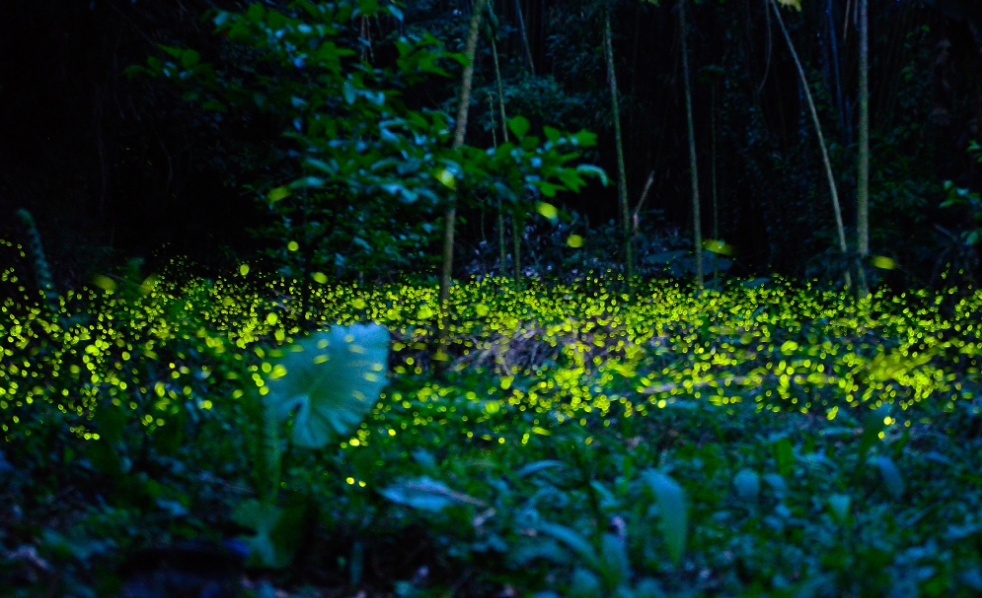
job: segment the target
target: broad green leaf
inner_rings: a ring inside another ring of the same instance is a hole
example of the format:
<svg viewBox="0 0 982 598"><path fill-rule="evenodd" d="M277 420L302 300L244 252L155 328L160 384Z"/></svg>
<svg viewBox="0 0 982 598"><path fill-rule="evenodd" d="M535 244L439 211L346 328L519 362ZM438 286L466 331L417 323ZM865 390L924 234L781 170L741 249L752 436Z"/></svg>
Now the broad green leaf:
<svg viewBox="0 0 982 598"><path fill-rule="evenodd" d="M246 17L253 23L257 23L262 20L265 15L265 7L261 4L257 3L250 6L246 13Z"/></svg>
<svg viewBox="0 0 982 598"><path fill-rule="evenodd" d="M684 491L676 481L666 474L655 470L649 470L644 477L646 482L654 494L658 508L664 540L668 548L670 558L677 567L680 563L685 548L687 532L687 509Z"/></svg>
<svg viewBox="0 0 982 598"><path fill-rule="evenodd" d="M284 420L292 415L292 442L300 447L321 448L335 435L347 434L358 425L375 403L381 390L384 386L389 337L386 329L376 324L358 324L347 327L336 326L329 331L315 334L289 347L272 370L277 376L268 383L270 400L279 419Z"/></svg>
<svg viewBox="0 0 982 598"><path fill-rule="evenodd" d="M180 58L183 67L189 69L196 65L200 62L200 54L196 51L188 49L183 52Z"/></svg>
<svg viewBox="0 0 982 598"><path fill-rule="evenodd" d="M869 462L877 467L887 490L895 499L899 499L903 495L905 488L904 483L896 466L892 460L885 456L878 456L871 459Z"/></svg>
<svg viewBox="0 0 982 598"><path fill-rule="evenodd" d="M518 115L509 120L508 127L517 138L520 139L526 135L530 127L529 121L524 116Z"/></svg>
<svg viewBox="0 0 982 598"><path fill-rule="evenodd" d="M591 147L596 145L597 141L597 136L596 134L586 130L582 130L570 137L574 145L585 147Z"/></svg>
<svg viewBox="0 0 982 598"><path fill-rule="evenodd" d="M734 476L734 486L740 498L750 502L754 502L758 500L760 492L760 477L755 471L748 469L743 469Z"/></svg>
<svg viewBox="0 0 982 598"><path fill-rule="evenodd" d="M784 496L787 492L787 485L781 475L774 473L769 473L762 476L762 479L767 482L778 496Z"/></svg>
<svg viewBox="0 0 982 598"><path fill-rule="evenodd" d="M483 502L468 495L453 490L442 482L428 477L422 477L415 480L394 484L379 491L383 496L394 502L417 509L437 512L454 504L462 504L483 505Z"/></svg>
<svg viewBox="0 0 982 598"><path fill-rule="evenodd" d="M573 572L567 593L570 598L600 598L606 595L596 574L589 570L581 567L579 567Z"/></svg>

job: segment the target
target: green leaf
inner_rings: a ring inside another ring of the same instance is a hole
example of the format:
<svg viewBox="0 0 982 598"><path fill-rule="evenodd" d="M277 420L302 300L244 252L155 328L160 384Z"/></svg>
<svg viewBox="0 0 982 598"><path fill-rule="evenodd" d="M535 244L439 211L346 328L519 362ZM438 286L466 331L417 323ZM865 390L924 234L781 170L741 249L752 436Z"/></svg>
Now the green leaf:
<svg viewBox="0 0 982 598"><path fill-rule="evenodd" d="M335 435L347 434L356 427L375 404L385 381L389 336L385 328L376 324L356 325L336 328L313 335L291 346L273 368L267 399L271 401L278 418L283 421L292 415L292 441L295 445L312 448L321 448Z"/></svg>
<svg viewBox="0 0 982 598"><path fill-rule="evenodd" d="M886 404L877 409L869 411L865 418L864 424L859 446L859 458L863 459L872 446L879 441L879 434L885 430L886 424L884 420L887 416L891 407Z"/></svg>
<svg viewBox="0 0 982 598"><path fill-rule="evenodd" d="M630 578L630 568L629 561L624 544L621 539L612 534L604 534L601 540L601 572L606 586L612 590L618 587Z"/></svg>
<svg viewBox="0 0 982 598"><path fill-rule="evenodd" d="M428 477L422 477L414 480L396 484L384 488L380 492L384 497L394 502L417 509L438 512L454 504L466 504L483 505L482 501L465 494L454 491L442 482Z"/></svg>
<svg viewBox="0 0 982 598"><path fill-rule="evenodd" d="M529 120L520 115L509 120L508 127L517 138L520 139L524 137L529 130L530 126Z"/></svg>
<svg viewBox="0 0 982 598"><path fill-rule="evenodd" d="M670 558L677 567L680 563L685 548L687 532L687 509L684 491L676 481L666 474L655 470L648 470L644 476L646 482L654 494L660 517L663 538L668 548Z"/></svg>
<svg viewBox="0 0 982 598"><path fill-rule="evenodd" d="M900 499L905 490L905 485L896 466L892 460L885 456L878 456L871 459L869 462L877 467L887 490L895 499Z"/></svg>
<svg viewBox="0 0 982 598"><path fill-rule="evenodd" d="M793 446L790 440L786 437L782 437L773 443L772 449L776 464L777 471L782 477L790 479L792 477L794 458Z"/></svg>
<svg viewBox="0 0 982 598"><path fill-rule="evenodd" d="M609 180L604 170L597 166L586 164L581 164L576 167L576 171L582 175L595 176L599 178L604 186L607 186Z"/></svg>
<svg viewBox="0 0 982 598"><path fill-rule="evenodd" d="M545 522L538 525L538 531L559 541L564 544L585 562L589 567L596 569L599 563L598 557L596 551L589 541L575 531L562 525Z"/></svg>
<svg viewBox="0 0 982 598"><path fill-rule="evenodd" d="M350 105L354 103L356 99L357 89L349 80L345 80L342 87L342 91L343 97L346 103Z"/></svg>
<svg viewBox="0 0 982 598"><path fill-rule="evenodd" d="M828 498L828 503L829 509L834 519L841 525L845 525L848 521L851 499L848 495L834 494Z"/></svg>
<svg viewBox="0 0 982 598"><path fill-rule="evenodd" d="M290 192L289 188L284 186L280 186L271 190L268 194L268 198L270 202L274 203L283 199L290 196Z"/></svg>
<svg viewBox="0 0 982 598"><path fill-rule="evenodd" d="M265 15L265 7L261 4L257 3L250 6L246 13L246 18L255 23L257 23L262 20Z"/></svg>
<svg viewBox="0 0 982 598"><path fill-rule="evenodd" d="M745 501L754 502L758 500L760 492L760 477L755 471L748 469L743 469L734 476L734 486L739 497Z"/></svg>
<svg viewBox="0 0 982 598"><path fill-rule="evenodd" d="M570 137L574 145L589 147L596 145L597 135L587 130L582 130Z"/></svg>
<svg viewBox="0 0 982 598"><path fill-rule="evenodd" d="M544 126L543 130L546 137L549 141L555 143L561 138L562 134L559 130L549 126Z"/></svg>
<svg viewBox="0 0 982 598"><path fill-rule="evenodd" d="M196 65L200 62L200 54L196 51L188 49L183 52L180 58L183 67L189 69Z"/></svg>
<svg viewBox="0 0 982 598"><path fill-rule="evenodd" d="M521 478L537 473L546 469L563 467L564 463L562 461L554 460L542 460L524 466L515 473L516 477Z"/></svg>
<svg viewBox="0 0 982 598"><path fill-rule="evenodd" d="M602 587L599 578L592 571L579 567L573 572L567 593L570 598L601 598L606 595Z"/></svg>

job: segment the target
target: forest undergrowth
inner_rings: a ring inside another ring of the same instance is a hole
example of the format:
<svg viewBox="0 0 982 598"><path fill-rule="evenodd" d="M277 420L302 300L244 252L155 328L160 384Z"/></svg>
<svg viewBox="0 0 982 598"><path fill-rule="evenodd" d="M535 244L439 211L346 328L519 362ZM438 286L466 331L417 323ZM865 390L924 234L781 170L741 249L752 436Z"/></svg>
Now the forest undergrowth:
<svg viewBox="0 0 982 598"><path fill-rule="evenodd" d="M572 283L531 282L520 292L505 278L470 279L454 285L447 313L440 315L436 285L358 286L313 275L309 284L265 274L256 265L204 279L177 261L155 276L130 270L95 278L88 288L62 293L39 293L29 271L0 271L0 477L0 595L21 596L613 596L974 596L982 592L982 323L982 291L963 288L895 293L882 289L861 302L830 286L781 279L729 280L722 291L698 292L677 279L637 283L630 295L617 277L589 276Z"/></svg>

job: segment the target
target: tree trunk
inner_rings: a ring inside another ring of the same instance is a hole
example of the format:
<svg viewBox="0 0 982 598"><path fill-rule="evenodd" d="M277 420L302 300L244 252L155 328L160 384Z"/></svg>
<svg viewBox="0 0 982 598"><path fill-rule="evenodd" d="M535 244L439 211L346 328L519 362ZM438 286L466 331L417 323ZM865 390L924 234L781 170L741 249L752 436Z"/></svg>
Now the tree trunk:
<svg viewBox="0 0 982 598"><path fill-rule="evenodd" d="M869 253L869 163L870 159L869 140L870 135L869 124L868 52L868 0L859 0L859 109L857 199L857 221L858 283L860 297L869 294L865 273L865 261Z"/></svg>
<svg viewBox="0 0 982 598"><path fill-rule="evenodd" d="M605 13L605 55L607 66L615 133L617 159L618 163L618 190L623 234L625 270L629 288L633 285L634 270L631 228L627 192L626 171L619 110L619 101L612 45L612 32L609 8Z"/></svg>
<svg viewBox="0 0 982 598"><path fill-rule="evenodd" d="M534 77L535 75L535 69L528 38L521 4L520 0L515 0L519 28L528 64L530 73Z"/></svg>
<svg viewBox="0 0 982 598"><path fill-rule="evenodd" d="M837 188L824 137L814 102L804 70L783 20L776 0L770 0L777 21L788 46L798 72L819 142L830 191L837 228L840 249L845 257L848 253L848 249ZM847 268L845 275L845 284L847 288L851 287L851 277Z"/></svg>
<svg viewBox="0 0 982 598"><path fill-rule="evenodd" d="M473 7L465 49L465 56L467 61L463 74L452 149L457 150L463 145L466 131L478 38L481 19L487 0L475 0ZM457 208L457 198L455 192L451 197L449 206L445 215L444 228L443 260L440 287L440 308L441 314L445 312L449 296L452 275L453 261L455 224Z"/></svg>
<svg viewBox="0 0 982 598"><path fill-rule="evenodd" d="M704 285L702 250L701 212L700 208L699 187L693 113L688 58L686 22L685 17L685 0L679 0L678 9L682 50L682 57L684 88L686 104L691 179L692 193L693 225L693 236L695 255L697 288L701 291Z"/></svg>
<svg viewBox="0 0 982 598"><path fill-rule="evenodd" d="M523 286L521 271L521 231L524 227L524 219L520 217L517 213L513 213L511 218L513 238L513 273L515 286L516 290L521 291Z"/></svg>
<svg viewBox="0 0 982 598"><path fill-rule="evenodd" d="M713 215L712 228L713 239L716 243L720 243L718 209L717 178L716 161L717 155L716 120L716 104L717 82L713 79L711 93L711 162L710 166L711 186L711 191ZM718 255L715 251L713 254L713 282L715 290L719 290L718 279Z"/></svg>
<svg viewBox="0 0 982 598"><path fill-rule="evenodd" d="M499 56L497 50L496 43L492 38L492 53L494 64L502 131L502 143L508 143L508 129L504 98L503 85L500 68ZM503 206L500 199L498 201L498 216L499 248L501 264L500 265L502 276L506 273L506 256L507 252L505 239Z"/></svg>

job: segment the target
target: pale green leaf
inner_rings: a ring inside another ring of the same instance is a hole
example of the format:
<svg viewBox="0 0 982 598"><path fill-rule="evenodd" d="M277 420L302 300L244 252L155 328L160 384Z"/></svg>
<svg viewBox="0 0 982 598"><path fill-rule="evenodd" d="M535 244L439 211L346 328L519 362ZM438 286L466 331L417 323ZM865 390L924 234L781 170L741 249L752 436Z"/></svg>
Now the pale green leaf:
<svg viewBox="0 0 982 598"><path fill-rule="evenodd" d="M329 331L315 334L299 342L287 349L276 365L282 367L283 375L268 382L270 392L266 398L271 401L278 418L284 420L292 416L292 442L300 447L321 448L335 435L347 434L356 427L375 404L385 381L389 336L385 328L375 324L357 324L347 327L337 326Z"/></svg>

